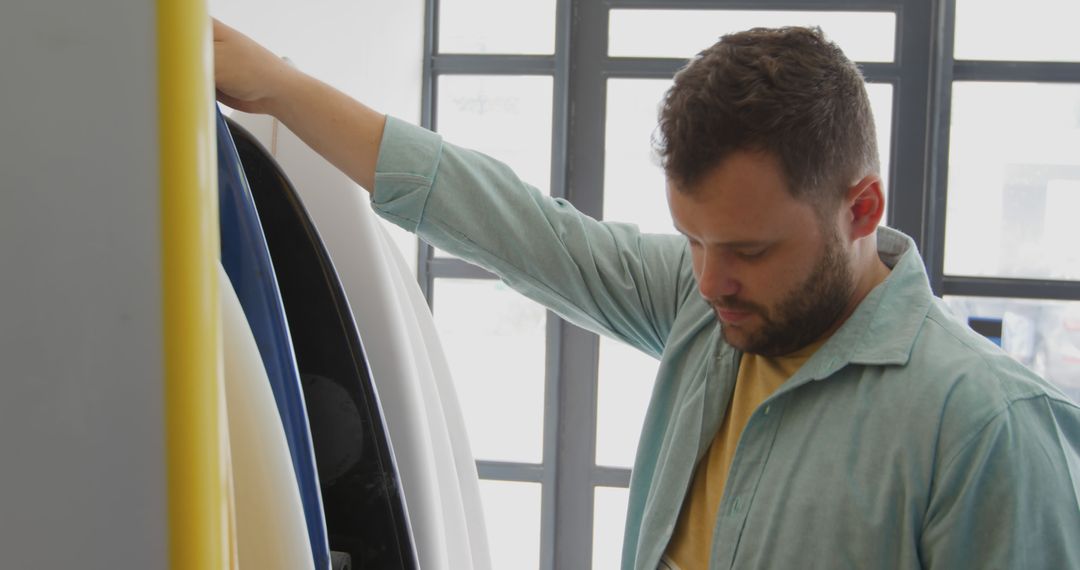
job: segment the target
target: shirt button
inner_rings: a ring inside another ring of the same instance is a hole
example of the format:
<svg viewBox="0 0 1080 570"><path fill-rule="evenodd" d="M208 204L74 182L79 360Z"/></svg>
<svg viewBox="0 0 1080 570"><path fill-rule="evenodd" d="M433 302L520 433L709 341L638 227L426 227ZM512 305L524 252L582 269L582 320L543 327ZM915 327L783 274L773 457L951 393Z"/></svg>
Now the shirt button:
<svg viewBox="0 0 1080 570"><path fill-rule="evenodd" d="M767 415L770 413L771 407L772 406L767 406L764 411L764 414Z"/></svg>

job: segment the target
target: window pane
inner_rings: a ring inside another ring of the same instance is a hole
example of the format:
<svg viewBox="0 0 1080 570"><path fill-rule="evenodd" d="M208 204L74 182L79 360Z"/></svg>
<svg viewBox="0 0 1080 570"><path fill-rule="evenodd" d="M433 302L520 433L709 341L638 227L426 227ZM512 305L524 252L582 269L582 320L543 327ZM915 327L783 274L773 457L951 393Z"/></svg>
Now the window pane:
<svg viewBox="0 0 1080 570"><path fill-rule="evenodd" d="M868 83L866 87L875 123L880 163L880 175L884 183L886 196L890 190L889 185L889 176L891 160L891 142L893 98L893 88L892 84L876 83ZM888 211L886 211L882 221L887 220Z"/></svg>
<svg viewBox="0 0 1080 570"><path fill-rule="evenodd" d="M656 134L658 109L665 92L671 85L671 80L611 79L607 85L607 103L605 167L604 219L637 223L643 232L675 234L666 201L664 176L652 147L652 137ZM869 83L867 89L876 124L882 176L887 188L891 149L893 85L881 83Z"/></svg>
<svg viewBox="0 0 1080 570"><path fill-rule="evenodd" d="M546 311L512 290L498 280L438 279L435 284L434 301L434 319L446 352L463 410L473 452L480 459L540 463L542 455L542 429L544 400Z"/></svg>
<svg viewBox="0 0 1080 570"><path fill-rule="evenodd" d="M1063 279L1080 279L1080 224L1076 215L1080 210L1080 85L955 82L953 92L945 250L945 271L950 274Z"/></svg>
<svg viewBox="0 0 1080 570"><path fill-rule="evenodd" d="M667 206L664 175L652 150L651 138L657 127L658 106L664 94L671 84L671 80L611 79L607 85L607 106L603 214L604 219L637 223L643 232L675 233Z"/></svg>
<svg viewBox="0 0 1080 570"><path fill-rule="evenodd" d="M1012 0L957 0L954 53L955 59L1023 61L1080 61L1080 35L1075 32L1080 19L1080 4L1075 0L1027 0L1023 3Z"/></svg>
<svg viewBox="0 0 1080 570"><path fill-rule="evenodd" d="M554 54L555 26L555 0L439 0L439 53Z"/></svg>
<svg viewBox="0 0 1080 570"><path fill-rule="evenodd" d="M547 192L550 185L552 114L552 78L545 76L463 76L454 75L438 77L437 130L452 143L480 151L508 164L522 180Z"/></svg>
<svg viewBox="0 0 1080 570"><path fill-rule="evenodd" d="M599 350L596 464L601 465L631 468L633 464L639 436L659 365L659 361L619 341L601 337Z"/></svg>
<svg viewBox="0 0 1080 570"><path fill-rule="evenodd" d="M835 41L853 61L874 62L889 62L894 61L896 16L891 12L740 11L733 10L651 10L626 9L610 11L609 55L616 57L658 57L689 58L715 43L723 35L755 27L806 26L819 26L831 40Z"/></svg>
<svg viewBox="0 0 1080 570"><path fill-rule="evenodd" d="M480 487L492 561L492 568L539 569L541 485L533 483L481 480Z"/></svg>
<svg viewBox="0 0 1080 570"><path fill-rule="evenodd" d="M952 296L944 298L951 310L966 323L972 318L996 321L1000 320L1001 346L1016 359L1058 386L1076 401L1080 401L1080 302L1075 302Z"/></svg>
<svg viewBox="0 0 1080 570"><path fill-rule="evenodd" d="M628 488L596 487L594 502L594 520L593 555L592 570L615 570L620 567L623 536L628 500Z"/></svg>

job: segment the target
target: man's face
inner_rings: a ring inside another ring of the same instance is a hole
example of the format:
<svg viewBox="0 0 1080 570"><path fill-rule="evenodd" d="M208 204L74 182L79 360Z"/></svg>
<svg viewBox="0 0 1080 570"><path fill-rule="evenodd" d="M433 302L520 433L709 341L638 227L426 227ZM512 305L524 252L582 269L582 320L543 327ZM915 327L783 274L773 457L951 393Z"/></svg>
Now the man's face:
<svg viewBox="0 0 1080 570"><path fill-rule="evenodd" d="M708 172L689 192L682 192L668 184L668 203L676 228L689 239L694 271L701 295L710 303L722 325L723 336L730 345L747 352L771 356L789 354L819 339L840 318L851 298L855 284L848 254L850 245L842 240L833 217L824 224L810 205L790 195L778 161L766 153L737 152Z"/></svg>

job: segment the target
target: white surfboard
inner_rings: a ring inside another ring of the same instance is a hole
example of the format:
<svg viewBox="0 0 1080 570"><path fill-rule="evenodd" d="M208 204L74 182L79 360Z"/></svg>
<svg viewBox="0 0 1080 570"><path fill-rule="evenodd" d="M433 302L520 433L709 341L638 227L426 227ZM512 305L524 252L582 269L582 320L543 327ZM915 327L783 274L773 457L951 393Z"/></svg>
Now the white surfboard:
<svg viewBox="0 0 1080 570"><path fill-rule="evenodd" d="M437 332L431 312L416 281L387 231L380 224L379 229L385 258L393 262L400 292L408 299L416 326L414 338L418 335L423 342L412 345L416 347L423 346L432 376L431 389L427 393L429 401L439 402L450 445L450 456L456 471L461 494L461 502L469 533L475 568L491 568L490 549L483 515L478 473L475 460L467 434L465 421L450 371L450 367Z"/></svg>
<svg viewBox="0 0 1080 570"><path fill-rule="evenodd" d="M303 508L284 431L260 354L246 317L224 269L219 270L222 314L225 392L231 460L232 484L235 503L235 526L238 562L241 569L292 570L314 567Z"/></svg>
<svg viewBox="0 0 1080 570"><path fill-rule="evenodd" d="M386 419L398 465L421 568L427 570L454 569L490 570L491 566L475 464L447 364L434 330L434 324L417 286L371 210L367 193L321 158L283 126L268 117L234 113L232 118L257 136L267 135L261 142L270 149L300 195L333 260L348 297L367 354Z"/></svg>

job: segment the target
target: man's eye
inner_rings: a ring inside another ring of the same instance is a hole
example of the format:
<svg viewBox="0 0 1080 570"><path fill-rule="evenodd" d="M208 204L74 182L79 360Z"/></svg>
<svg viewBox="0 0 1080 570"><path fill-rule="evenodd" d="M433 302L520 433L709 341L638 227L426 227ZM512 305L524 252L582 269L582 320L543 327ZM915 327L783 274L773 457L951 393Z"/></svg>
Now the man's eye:
<svg viewBox="0 0 1080 570"><path fill-rule="evenodd" d="M736 256L742 259L749 260L755 259L759 258L763 256L767 249L768 248L756 248L758 249L746 250L740 250L735 252Z"/></svg>

